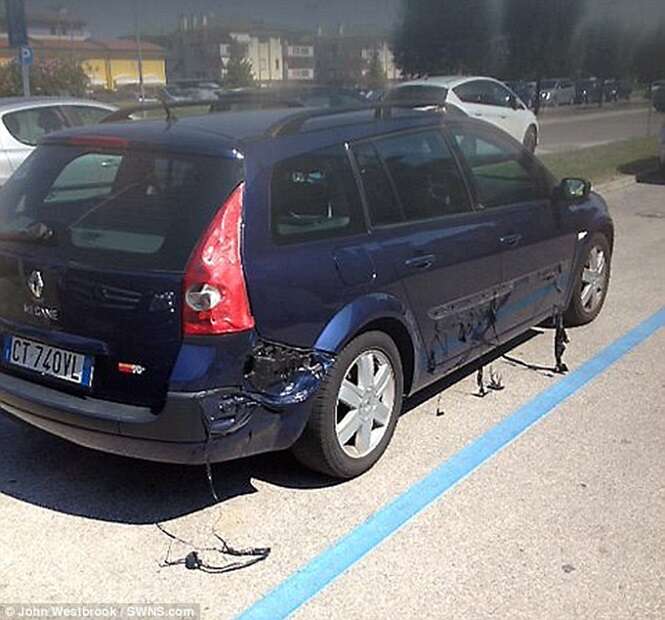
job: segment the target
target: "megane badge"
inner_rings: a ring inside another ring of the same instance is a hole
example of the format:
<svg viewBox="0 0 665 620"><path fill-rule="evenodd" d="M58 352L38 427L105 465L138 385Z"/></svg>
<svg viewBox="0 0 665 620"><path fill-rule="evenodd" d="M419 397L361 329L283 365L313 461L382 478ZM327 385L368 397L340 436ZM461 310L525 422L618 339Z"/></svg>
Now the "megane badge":
<svg viewBox="0 0 665 620"><path fill-rule="evenodd" d="M27 281L27 285L34 298L38 300L42 299L44 288L44 281L42 275L40 271L37 270L32 272Z"/></svg>

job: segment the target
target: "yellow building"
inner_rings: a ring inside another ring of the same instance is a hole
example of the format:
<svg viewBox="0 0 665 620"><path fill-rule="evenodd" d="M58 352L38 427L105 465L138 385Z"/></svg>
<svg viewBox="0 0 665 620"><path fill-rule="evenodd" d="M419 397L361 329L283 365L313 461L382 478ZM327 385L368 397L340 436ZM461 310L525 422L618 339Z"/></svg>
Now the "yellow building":
<svg viewBox="0 0 665 620"><path fill-rule="evenodd" d="M34 50L35 62L45 62L54 58L78 60L89 79L92 88L115 90L120 87L139 83L139 51L136 41L119 39L97 40L31 39L30 43ZM144 41L141 46L143 80L145 85L162 85L166 83L166 54L162 47ZM7 38L0 36L0 63L6 63L16 58L16 50L9 48Z"/></svg>
<svg viewBox="0 0 665 620"><path fill-rule="evenodd" d="M147 41L142 43L140 50L135 40L119 39L93 39L87 30L85 22L65 10L29 10L27 14L29 42L35 51L35 62L44 62L56 58L77 60L89 77L92 88L114 90L120 87L139 83L139 56L142 57L143 80L145 85L161 85L166 83L166 53L164 49ZM7 34L0 34L0 65L16 58L17 51L9 48ZM6 25L0 20L0 30Z"/></svg>
<svg viewBox="0 0 665 620"><path fill-rule="evenodd" d="M114 90L121 86L139 83L139 55L142 59L141 63L144 85L164 85L166 81L166 69L165 50L157 45L142 41L140 53L136 42L132 40L114 39L107 40L94 40L88 41L100 48L104 53L87 59L82 65L91 80L92 85L103 86L110 90Z"/></svg>

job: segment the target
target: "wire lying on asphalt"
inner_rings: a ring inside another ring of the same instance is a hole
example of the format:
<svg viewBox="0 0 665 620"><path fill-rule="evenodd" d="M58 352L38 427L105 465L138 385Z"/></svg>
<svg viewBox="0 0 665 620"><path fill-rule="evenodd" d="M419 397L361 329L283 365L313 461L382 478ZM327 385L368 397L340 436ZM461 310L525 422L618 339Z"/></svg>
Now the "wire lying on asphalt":
<svg viewBox="0 0 665 620"><path fill-rule="evenodd" d="M492 365L490 365L489 368L490 378L489 382L485 385L484 366L482 366L477 370L476 380L479 391L473 395L479 398L484 398L489 394L488 389L494 391L501 391L505 389L502 376L498 371L496 373Z"/></svg>
<svg viewBox="0 0 665 620"><path fill-rule="evenodd" d="M197 548L191 543L182 539L170 532L160 523L156 523L156 527L171 540L164 559L160 564L160 567L169 567L183 565L190 570L198 570L212 574L220 574L244 569L267 559L271 552L271 548L257 548L237 549L231 548L223 538L213 531L213 535L219 542L219 546ZM229 556L235 558L245 558L241 561L232 561L222 564L210 563L201 558L201 554L215 554L219 556ZM172 559L171 552L174 542L193 548L186 556Z"/></svg>

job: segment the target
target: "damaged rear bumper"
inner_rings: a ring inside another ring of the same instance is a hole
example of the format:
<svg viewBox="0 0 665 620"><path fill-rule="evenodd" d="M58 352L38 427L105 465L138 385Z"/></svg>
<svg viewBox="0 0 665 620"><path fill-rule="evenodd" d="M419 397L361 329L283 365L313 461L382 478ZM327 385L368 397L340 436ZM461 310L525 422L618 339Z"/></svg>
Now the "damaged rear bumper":
<svg viewBox="0 0 665 620"><path fill-rule="evenodd" d="M261 366L271 363L265 359L259 360L249 369L242 388L224 388L193 393L183 392L169 392L162 410L156 414L148 408L127 405L73 395L12 376L0 373L0 411L47 432L86 447L124 456L162 462L192 464L227 461L260 453L288 449L299 438L309 417L311 401L332 361L328 356L310 353L306 364L295 364L279 377L271 376ZM266 354L274 355L269 348Z"/></svg>

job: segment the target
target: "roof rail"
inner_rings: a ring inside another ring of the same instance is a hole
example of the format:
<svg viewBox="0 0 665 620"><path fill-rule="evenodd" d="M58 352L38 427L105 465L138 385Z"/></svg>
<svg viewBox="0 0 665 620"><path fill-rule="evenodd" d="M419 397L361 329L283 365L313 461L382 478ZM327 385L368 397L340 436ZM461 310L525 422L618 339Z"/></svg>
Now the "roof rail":
<svg viewBox="0 0 665 620"><path fill-rule="evenodd" d="M375 112L375 119L379 120L391 118L393 109L421 109L421 111L444 113L448 112L448 106L444 103L439 102L435 103L431 100L424 100L382 101L366 105L338 108L312 109L292 114L276 123L268 129L267 133L272 137L279 137L299 132L307 121L318 118L370 111Z"/></svg>
<svg viewBox="0 0 665 620"><path fill-rule="evenodd" d="M211 106L219 102L219 98L214 99L206 99L168 103L163 101L147 104L138 104L122 108L105 117L101 122L106 123L131 120L132 115L142 112L148 112L160 110L165 112L169 116L169 110L192 107Z"/></svg>

